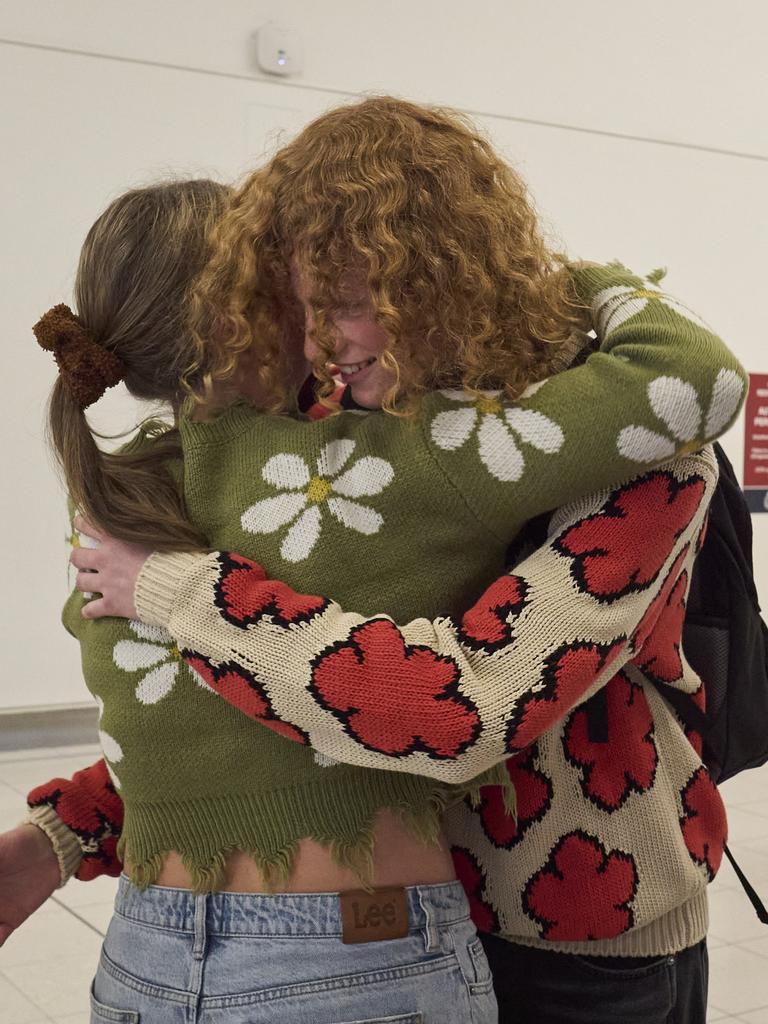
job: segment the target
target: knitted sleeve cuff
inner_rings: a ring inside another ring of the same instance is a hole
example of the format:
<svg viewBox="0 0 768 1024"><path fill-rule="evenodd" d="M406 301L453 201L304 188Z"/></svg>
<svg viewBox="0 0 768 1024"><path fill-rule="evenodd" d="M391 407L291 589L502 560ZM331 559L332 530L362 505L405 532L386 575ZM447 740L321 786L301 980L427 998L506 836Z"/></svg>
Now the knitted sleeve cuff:
<svg viewBox="0 0 768 1024"><path fill-rule="evenodd" d="M50 841L59 864L60 876L59 889L76 873L80 865L83 854L79 840L75 833L64 823L49 805L40 805L30 808L25 822L34 825L44 832Z"/></svg>
<svg viewBox="0 0 768 1024"><path fill-rule="evenodd" d="M162 553L154 552L145 562L136 581L134 596L138 617L148 625L168 627L172 611L177 599L178 588L189 573L209 557L202 553Z"/></svg>

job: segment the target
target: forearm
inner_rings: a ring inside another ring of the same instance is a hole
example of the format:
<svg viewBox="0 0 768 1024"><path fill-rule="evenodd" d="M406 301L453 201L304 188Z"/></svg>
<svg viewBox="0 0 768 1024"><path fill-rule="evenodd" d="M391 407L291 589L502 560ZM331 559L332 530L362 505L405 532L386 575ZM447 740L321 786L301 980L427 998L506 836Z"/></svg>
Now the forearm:
<svg viewBox="0 0 768 1024"><path fill-rule="evenodd" d="M721 339L672 298L619 266L578 269L574 274L578 292L591 309L600 348L581 365L554 375L512 402L495 392L479 397L455 391L431 395L424 429L437 463L477 517L499 539L508 543L526 520L627 479L714 440L734 423L746 393L746 373Z"/></svg>
<svg viewBox="0 0 768 1024"><path fill-rule="evenodd" d="M454 783L469 780L530 743L637 655L661 612L668 592L689 574L695 544L717 476L712 453L688 458L610 494L588 499L556 516L546 544L491 586L460 621L418 619L401 628L382 615L369 618L346 612L329 600L298 595L277 581L265 580L260 567L215 553L207 556L152 556L138 580L137 605L142 618L169 629L187 658L212 670L205 681L217 688L215 665L238 666L239 684L229 670L226 700L242 709L257 689L278 721L300 728L317 750L333 758L358 765L427 775Z"/></svg>

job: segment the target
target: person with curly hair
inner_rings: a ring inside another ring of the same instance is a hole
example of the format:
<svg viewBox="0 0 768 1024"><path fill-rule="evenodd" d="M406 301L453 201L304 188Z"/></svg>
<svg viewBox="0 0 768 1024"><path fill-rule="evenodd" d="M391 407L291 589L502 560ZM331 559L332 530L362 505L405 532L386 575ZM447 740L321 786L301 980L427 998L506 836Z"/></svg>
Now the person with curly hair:
<svg viewBox="0 0 768 1024"><path fill-rule="evenodd" d="M246 352L253 372L262 383L270 411L291 411L296 403L289 359L297 325L303 326L303 311L297 308L293 269L299 267L312 286L313 338L328 358L314 361L322 398L329 399L337 383L333 372L339 311L359 317L369 309L386 340L379 362L392 374L388 389L376 405L395 413L440 388L498 389L514 400L532 383L563 367L562 345L590 319L571 280L545 242L525 182L460 114L380 96L324 114L246 181L214 234L212 256L193 293L193 308L201 385L196 396L203 403L215 402L216 390L237 379L238 359ZM355 399L364 399L358 378Z"/></svg>
<svg viewBox="0 0 768 1024"><path fill-rule="evenodd" d="M715 478L711 455L690 455L606 496L598 490L697 449L731 425L744 395L744 372L716 336L656 286L617 266L560 268L541 241L523 186L474 132L452 115L382 98L330 113L313 124L241 188L215 231L212 256L194 292L196 359L186 380L199 414L181 422L185 502L193 526L218 550L212 554L156 554L143 566L136 594L143 622L115 599L108 557L120 544L75 553L79 587L103 594L89 605L74 596L64 618L83 646L86 677L103 704L102 729L112 781L124 800L120 850L132 881L123 880L94 995L132 1009L140 981L143 1016L168 1009L171 989L207 1013L225 999L273 1021L278 989L317 1019L339 1008L341 977L353 1012L430 1013L443 1020L486 1020L493 1011L487 965L471 932L455 933L464 899L453 880L458 869L472 898L483 888L468 847L451 863L439 832L443 806L463 795L514 797L508 754L526 752L577 704L641 654L659 626L666 600L685 585ZM506 575L507 548L526 520L580 497L565 519L614 518L657 524L647 559L622 588L627 559L614 549L605 611L594 591L553 578L552 545L543 545L544 577ZM262 927L259 968L269 985L257 991L212 992L221 976L200 971L206 944L232 939L235 910L241 927ZM302 324L326 405L339 372L358 406L310 423L284 413L296 413L296 344ZM587 312L599 347L574 369L554 373ZM635 925L630 909L596 920L607 946ZM339 897L264 895L241 905L204 894L212 889L267 893L342 893ZM53 831L61 788L33 799L37 822ZM510 904L489 903L482 923L512 939ZM286 584L333 595L375 617L364 625L327 599L292 593ZM339 933L356 948L354 978L366 980L368 1003L352 991ZM394 617L439 616L430 657L430 623L423 619L400 631L380 610ZM304 934L302 968L285 962L286 938ZM553 655L577 634L588 657L571 652L558 669ZM227 403L246 381L260 412ZM331 725L341 763L315 740ZM131 626L94 621L99 614L130 614ZM696 930L663 921L673 941ZM452 1012L444 1008L447 978L456 979ZM701 893L700 875L689 867L685 885ZM697 392L707 404L707 416L691 413ZM568 944L568 926L558 923L551 937ZM593 840L613 864L604 831ZM100 838L90 831L89 852L101 857ZM458 621L461 611L497 575L478 602ZM286 582L267 580L255 557ZM199 415L225 407L211 423ZM148 955L137 956L142 928ZM556 674L549 694L543 668ZM569 857L588 856L571 842Z"/></svg>

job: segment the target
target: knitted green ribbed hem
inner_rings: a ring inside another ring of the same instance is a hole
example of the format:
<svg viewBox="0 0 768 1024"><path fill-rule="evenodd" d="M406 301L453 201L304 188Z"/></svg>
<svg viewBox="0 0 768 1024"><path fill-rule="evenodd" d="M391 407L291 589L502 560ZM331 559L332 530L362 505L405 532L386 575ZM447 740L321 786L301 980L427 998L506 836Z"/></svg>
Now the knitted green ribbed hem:
<svg viewBox="0 0 768 1024"><path fill-rule="evenodd" d="M423 777L394 773L373 772L354 791L344 790L345 800L334 780L265 794L236 793L188 801L154 803L125 801L125 819L117 854L127 863L130 880L143 889L158 879L165 855L173 851L180 854L196 892L214 891L223 887L228 853L237 850L247 852L262 873L268 890L277 891L289 881L300 839L311 838L328 849L337 865L350 869L367 889L373 881L375 815L382 809L395 810L411 833L428 845L440 840L443 810L451 798L450 789Z"/></svg>

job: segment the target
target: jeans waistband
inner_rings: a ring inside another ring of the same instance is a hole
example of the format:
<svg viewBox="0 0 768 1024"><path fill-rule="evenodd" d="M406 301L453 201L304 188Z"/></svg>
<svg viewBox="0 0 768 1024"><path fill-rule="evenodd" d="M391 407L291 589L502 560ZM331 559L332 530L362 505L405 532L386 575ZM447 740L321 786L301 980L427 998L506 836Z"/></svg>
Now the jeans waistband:
<svg viewBox="0 0 768 1024"><path fill-rule="evenodd" d="M198 895L188 890L153 885L142 891L122 875L119 882L115 906L116 913L128 919L158 928L196 933L204 913L206 934L280 936L340 936L342 932L339 893L258 894L221 892ZM469 919L469 908L465 892L459 881L445 884L406 887L410 932L456 924Z"/></svg>

